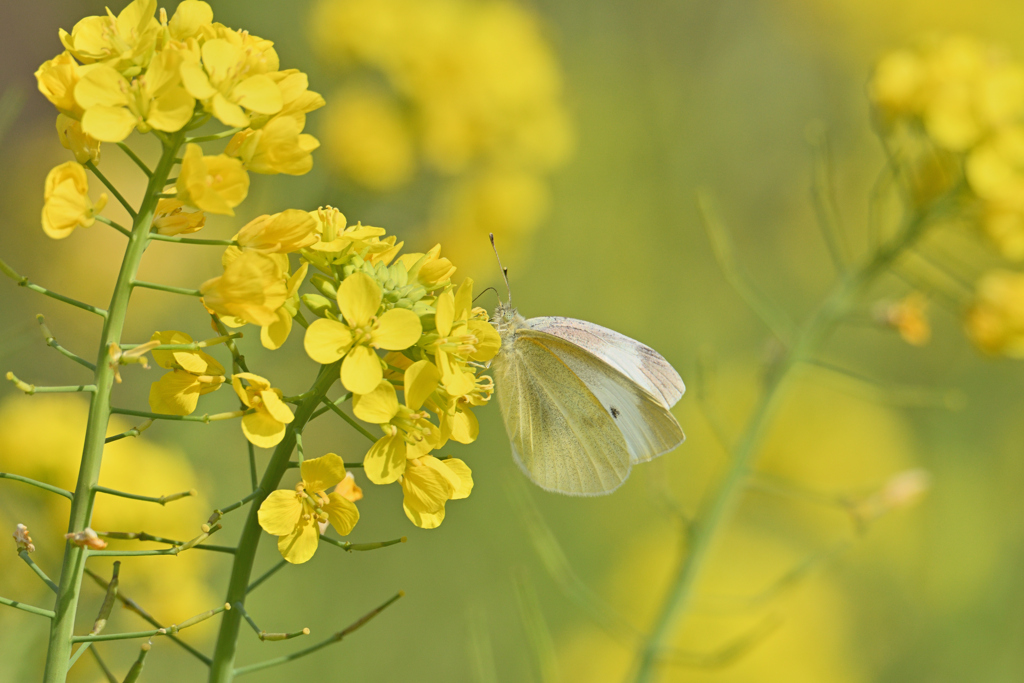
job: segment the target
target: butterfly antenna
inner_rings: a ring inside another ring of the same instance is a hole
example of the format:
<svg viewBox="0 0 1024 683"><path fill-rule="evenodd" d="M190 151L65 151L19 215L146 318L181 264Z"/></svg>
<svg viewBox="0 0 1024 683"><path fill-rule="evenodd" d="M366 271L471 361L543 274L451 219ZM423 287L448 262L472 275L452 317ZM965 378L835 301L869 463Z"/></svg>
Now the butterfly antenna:
<svg viewBox="0 0 1024 683"><path fill-rule="evenodd" d="M508 294L508 303L511 307L511 294L508 277L508 269L502 266L496 247L493 233L489 233L490 241L500 268L502 272Z"/></svg>
<svg viewBox="0 0 1024 683"><path fill-rule="evenodd" d="M497 290L493 287L490 286L486 288L475 297L473 301L474 303L485 294L489 291L493 291L498 294Z"/></svg>

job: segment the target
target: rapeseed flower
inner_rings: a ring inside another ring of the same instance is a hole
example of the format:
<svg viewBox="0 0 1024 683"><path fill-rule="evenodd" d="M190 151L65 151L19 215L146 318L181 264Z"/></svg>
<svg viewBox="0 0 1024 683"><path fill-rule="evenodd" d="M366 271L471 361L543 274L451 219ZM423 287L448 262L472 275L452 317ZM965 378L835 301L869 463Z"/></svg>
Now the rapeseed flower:
<svg viewBox="0 0 1024 683"><path fill-rule="evenodd" d="M289 297L289 288L285 273L279 260L259 252L242 251L225 266L223 275L207 280L200 288L204 303L208 309L220 316L238 318L243 322L262 326L272 325L278 321L277 312Z"/></svg>
<svg viewBox="0 0 1024 683"><path fill-rule="evenodd" d="M108 8L106 16L91 16L82 18L69 33L61 28L59 34L61 41L67 50L83 64L104 63L116 69L127 77L136 75L146 68L155 50L160 27L154 16L157 8L157 0L134 0L115 17Z"/></svg>
<svg viewBox="0 0 1024 683"><path fill-rule="evenodd" d="M980 350L993 355L1003 355L1015 358L1024 358L1024 274L1001 270L995 270L984 275L978 283L974 302L967 315L966 324L968 336Z"/></svg>
<svg viewBox="0 0 1024 683"><path fill-rule="evenodd" d="M312 168L313 163L311 153L320 146L320 142L313 136L302 132L302 128L295 117L273 117L265 126L255 130L250 128L235 134L225 151L228 155L238 157L250 171L262 174L276 174L301 175L308 173Z"/></svg>
<svg viewBox="0 0 1024 683"><path fill-rule="evenodd" d="M88 227L92 225L95 217L106 206L107 196L104 192L94 205L88 197L88 182L84 167L73 160L54 167L47 175L44 191L44 206L42 210L42 226L47 235L54 239L62 239L70 235L77 226Z"/></svg>
<svg viewBox="0 0 1024 683"><path fill-rule="evenodd" d="M445 504L450 500L462 499L469 496L473 488L472 471L462 460L451 458L441 460L428 455L409 461L401 481L403 492L403 508L407 516L416 526L426 529L437 528L445 518Z"/></svg>
<svg viewBox="0 0 1024 683"><path fill-rule="evenodd" d="M343 460L333 452L321 457L303 461L300 466L302 480L293 491L279 490L270 493L258 511L259 523L266 532L279 537L278 548L283 558L293 564L300 564L309 560L317 549L321 530L318 523L327 522L341 535L348 535L359 520L359 513L353 501L337 490L327 495L327 489L345 482L347 478Z"/></svg>
<svg viewBox="0 0 1024 683"><path fill-rule="evenodd" d="M200 396L218 390L225 380L225 368L211 356L200 349L190 350L152 350L153 360L160 366L172 370L150 386L149 404L153 412L176 415L188 415L195 411ZM169 330L154 333L151 339L162 344L189 344L193 342L192 337L182 332Z"/></svg>
<svg viewBox="0 0 1024 683"><path fill-rule="evenodd" d="M202 102L207 111L225 125L233 127L247 127L251 121L248 112L259 114L275 114L281 110L283 102L280 88L265 72L277 70L278 60L271 43L253 36L243 36L228 30L220 30L215 38L207 39L200 48L199 59L185 61L181 66L181 75L184 86L191 96Z"/></svg>
<svg viewBox="0 0 1024 683"><path fill-rule="evenodd" d="M319 319L311 324L306 332L304 343L308 356L320 364L331 364L344 357L340 372L342 384L355 394L367 394L374 390L384 377L380 359L374 349L402 350L412 346L420 338L422 327L419 317L410 310L395 308L378 315L383 298L381 287L365 273L358 272L343 280L337 291L337 302L344 320Z"/></svg>
<svg viewBox="0 0 1024 683"><path fill-rule="evenodd" d="M170 236L193 233L199 231L205 224L206 217L204 211L188 212L184 211L184 203L178 199L170 198L163 198L158 201L152 223L152 230L158 234Z"/></svg>
<svg viewBox="0 0 1024 683"><path fill-rule="evenodd" d="M276 214L257 217L244 226L234 238L242 249L257 251L263 253L292 253L315 244L319 239L316 227L316 220L306 211L289 209Z"/></svg>
<svg viewBox="0 0 1024 683"><path fill-rule="evenodd" d="M186 148L176 186L178 199L185 203L213 214L234 215L233 208L239 205L247 196L249 187L249 177L240 161L225 155L204 156L200 145L189 143Z"/></svg>
<svg viewBox="0 0 1024 683"><path fill-rule="evenodd" d="M282 393L278 388L273 388L268 380L252 373L242 372L233 374L232 385L237 395L244 405L253 411L242 416L242 430L247 439L254 445L263 448L270 448L277 445L283 439L287 425L293 421L294 416L290 408L281 399ZM249 384L243 386L243 380Z"/></svg>

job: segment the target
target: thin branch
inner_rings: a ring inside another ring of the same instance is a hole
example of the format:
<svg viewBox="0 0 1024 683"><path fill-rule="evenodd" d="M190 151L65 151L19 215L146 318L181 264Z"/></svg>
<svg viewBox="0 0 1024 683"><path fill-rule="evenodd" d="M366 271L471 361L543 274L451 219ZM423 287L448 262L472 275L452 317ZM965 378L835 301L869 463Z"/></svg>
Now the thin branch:
<svg viewBox="0 0 1024 683"><path fill-rule="evenodd" d="M731 238L718 217L709 194L704 191L698 191L697 200L703 223L717 261L726 279L746 303L761 319L764 323L784 344L792 338L794 326L782 312L771 303L761 298L756 288L747 278L736 262Z"/></svg>
<svg viewBox="0 0 1024 683"><path fill-rule="evenodd" d="M125 142L118 142L117 145L146 175L148 177L152 177L152 172L148 167L130 148Z"/></svg>
<svg viewBox="0 0 1024 683"><path fill-rule="evenodd" d="M122 433L110 436L105 439L105 443L111 443L126 438L139 436L144 431L150 427L153 423L153 419L148 419L138 425L123 432Z"/></svg>
<svg viewBox="0 0 1024 683"><path fill-rule="evenodd" d="M134 612L144 620L159 629L164 629L163 625L154 618L134 601L129 598L119 591L116 597L126 608ZM208 666L210 665L211 659L180 639L176 635L168 633L168 637L184 649ZM97 583L105 590L109 584L104 579L87 567L84 571Z"/></svg>
<svg viewBox="0 0 1024 683"><path fill-rule="evenodd" d="M368 431L356 422L353 418L348 415L326 397L322 400L328 410L332 410L357 431L375 444L378 439L375 437Z"/></svg>
<svg viewBox="0 0 1024 683"><path fill-rule="evenodd" d="M349 552L356 551L367 551L387 547L401 543L405 543L409 540L404 536L400 538L382 542L375 542L359 544L354 544L334 539L321 534L319 539Z"/></svg>
<svg viewBox="0 0 1024 683"><path fill-rule="evenodd" d="M96 370L96 366L92 363L80 357L59 344L55 339L45 322L43 314L37 314L36 318L47 345L71 360L79 364L93 372Z"/></svg>
<svg viewBox="0 0 1024 683"><path fill-rule="evenodd" d="M243 337L245 333L239 332L234 332L228 334L200 341L180 344L161 344L156 346L148 347L148 343L142 344L120 344L121 349L126 350L134 349L146 345L149 351L166 351L189 350L196 350L205 348L226 342L230 340Z"/></svg>
<svg viewBox="0 0 1024 683"><path fill-rule="evenodd" d="M215 141L230 137L244 129L241 128L232 128L216 134L186 138L185 140L185 144Z"/></svg>
<svg viewBox="0 0 1024 683"><path fill-rule="evenodd" d="M192 238L177 236L162 235L157 233L154 233L149 236L149 240L157 241L197 245L216 246L236 246L239 244L234 240L224 240L208 239Z"/></svg>
<svg viewBox="0 0 1024 683"><path fill-rule="evenodd" d="M148 631L105 634L92 634L81 636L72 636L72 642L94 642L143 638L176 634L184 629L206 620L220 613L231 609L230 605L226 603L221 606L195 616L185 621L180 624Z"/></svg>
<svg viewBox="0 0 1024 683"><path fill-rule="evenodd" d="M104 175L99 170L91 160L84 164L107 188L125 209L133 220L138 216L137 212Z"/></svg>
<svg viewBox="0 0 1024 683"><path fill-rule="evenodd" d="M67 490L26 477L10 473L0 472L0 479L9 479L31 485L44 490L64 497L73 500L74 494Z"/></svg>
<svg viewBox="0 0 1024 683"><path fill-rule="evenodd" d="M325 405L314 412L310 417L310 421L331 410L330 406L326 405L326 400ZM352 393L348 392L331 403L335 406L338 406L348 400L352 397Z"/></svg>
<svg viewBox="0 0 1024 683"><path fill-rule="evenodd" d="M94 218L98 221L107 225L113 228L124 236L129 237L131 236L131 231L125 228L116 222L101 215L95 215Z"/></svg>
<svg viewBox="0 0 1024 683"><path fill-rule="evenodd" d="M269 633L261 629L247 612L241 602L236 602L233 607L238 610L246 621L258 636L261 641L275 641L286 640L301 636L308 635L310 632L309 628L304 628L299 631L288 633Z"/></svg>
<svg viewBox="0 0 1024 683"><path fill-rule="evenodd" d="M331 644L339 642L371 620L404 595L404 591L400 591L391 598L366 614L346 628L338 632L321 642L302 650L284 656L235 669L232 675L239 676L282 664L301 658Z"/></svg>
<svg viewBox="0 0 1024 683"><path fill-rule="evenodd" d="M225 507L214 510L207 522L208 526L216 523L226 514L231 512L249 502L263 492L259 487L255 489L240 500Z"/></svg>
<svg viewBox="0 0 1024 683"><path fill-rule="evenodd" d="M31 558L27 550L23 549L18 551L18 555L47 586L56 594L58 591L58 587L46 574Z"/></svg>
<svg viewBox="0 0 1024 683"><path fill-rule="evenodd" d="M120 561L114 561L112 571L112 577L109 583L99 612L92 628L91 634L96 635L100 634L106 625L113 607L118 592L119 574L121 563Z"/></svg>
<svg viewBox="0 0 1024 683"><path fill-rule="evenodd" d="M201 297L202 293L198 290L194 289L181 288L172 286L136 280L132 282L132 286L136 288L142 288L188 296Z"/></svg>
<svg viewBox="0 0 1024 683"><path fill-rule="evenodd" d="M186 546L189 542L166 538L153 535L146 532L119 532L109 531L105 532L97 531L96 534L101 537L122 540L137 540L141 542L149 542L164 543L173 546ZM229 546L224 546L198 543L192 546L197 549L232 554L236 551L236 548Z"/></svg>
<svg viewBox="0 0 1024 683"><path fill-rule="evenodd" d="M270 569L249 585L246 590L246 594L250 593L275 574L281 569L288 564L287 560L282 559Z"/></svg>
<svg viewBox="0 0 1024 683"><path fill-rule="evenodd" d="M99 667L106 677L109 683L121 683L109 668L100 656L95 647L91 647L90 649ZM92 643L86 643L86 645L92 645Z"/></svg>
<svg viewBox="0 0 1024 683"><path fill-rule="evenodd" d="M215 421L231 419L245 415L246 411L235 411L213 414L205 414L201 416L163 414L112 407L110 407L110 414L120 414L146 418L156 420L161 420L208 423Z"/></svg>
<svg viewBox="0 0 1024 683"><path fill-rule="evenodd" d="M71 656L68 662L68 669L70 670L84 653L92 647L93 643L86 643L81 645L77 651Z"/></svg>
<svg viewBox="0 0 1024 683"><path fill-rule="evenodd" d="M95 392L97 387L93 385L44 386L39 386L27 383L19 379L11 372L6 372L6 379L11 382L14 386L28 395L32 395L38 393L58 393Z"/></svg>
<svg viewBox="0 0 1024 683"><path fill-rule="evenodd" d="M124 683L136 683L144 667L144 661L148 654L152 646L152 642L150 641L141 646L139 655L129 670L123 682Z"/></svg>
<svg viewBox="0 0 1024 683"><path fill-rule="evenodd" d="M105 487L100 486L96 486L92 489L98 493L102 493L119 497L142 501L156 503L161 505L188 497L192 497L197 495L196 489L192 489L188 491L181 492L158 497L147 496L119 491Z"/></svg>
<svg viewBox="0 0 1024 683"><path fill-rule="evenodd" d="M113 557L144 556L177 555L187 550L200 547L207 538L221 529L222 525L216 524L212 526L203 525L203 532L196 537L179 545L174 545L170 548L154 550L125 551L119 550L88 550L88 556L104 556ZM203 549L225 552L224 546L203 546Z"/></svg>
<svg viewBox="0 0 1024 683"><path fill-rule="evenodd" d="M15 281L20 286L98 315L106 320L108 312L104 309L84 303L57 293L29 281L28 278L20 275L4 262L0 259L0 271Z"/></svg>
<svg viewBox="0 0 1024 683"><path fill-rule="evenodd" d="M2 597L0 597L0 605L4 605L20 609L24 611L53 619L56 614L52 611L37 607L18 601Z"/></svg>
<svg viewBox="0 0 1024 683"><path fill-rule="evenodd" d="M823 124L811 128L808 132L808 140L814 151L814 167L811 193L819 224L831 257L838 272L845 272L851 261L851 250L841 223L833 185L831 157L826 133Z"/></svg>

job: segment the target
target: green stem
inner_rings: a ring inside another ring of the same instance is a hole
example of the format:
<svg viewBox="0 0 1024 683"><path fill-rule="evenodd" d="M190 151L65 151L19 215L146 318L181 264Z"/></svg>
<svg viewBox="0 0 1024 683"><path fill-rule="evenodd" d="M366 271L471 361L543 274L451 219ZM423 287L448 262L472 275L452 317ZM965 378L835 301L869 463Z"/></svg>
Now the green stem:
<svg viewBox="0 0 1024 683"><path fill-rule="evenodd" d="M24 611L53 619L55 615L52 611L30 605L19 601L13 600L0 596L0 605L4 605L20 609Z"/></svg>
<svg viewBox="0 0 1024 683"><path fill-rule="evenodd" d="M58 590L57 586L47 575L31 558L27 550L20 550L18 553L19 556L32 570L55 594Z"/></svg>
<svg viewBox="0 0 1024 683"><path fill-rule="evenodd" d="M36 317L44 337L45 343L50 347L56 350L64 356L88 369L92 372L95 372L96 368L94 364L80 357L67 349L58 343L49 329L42 314L38 314Z"/></svg>
<svg viewBox="0 0 1024 683"><path fill-rule="evenodd" d="M102 493L119 497L164 505L170 502L197 495L194 489L188 491L157 497L153 497L119 491L105 487L100 486L96 486L93 490L98 493Z"/></svg>
<svg viewBox="0 0 1024 683"><path fill-rule="evenodd" d="M139 224L139 217L145 213L142 208L138 213L134 209L106 177L103 175L92 161L88 161L85 165L107 188L126 210L133 220L133 227ZM150 182L143 202L143 206L150 197L153 177L160 172L160 166L150 178ZM154 189L157 193L163 186L161 182L161 186ZM160 163L163 164L163 156ZM145 232L148 232L148 224Z"/></svg>
<svg viewBox="0 0 1024 683"><path fill-rule="evenodd" d="M327 409L332 411L339 415L347 423L372 442L375 443L378 439L343 411L335 403L324 397L322 401Z"/></svg>
<svg viewBox="0 0 1024 683"><path fill-rule="evenodd" d="M170 236L158 234L154 234L150 239L158 241L187 244L213 246L237 246L237 242L233 240L220 240L210 239L190 238L178 236Z"/></svg>
<svg viewBox="0 0 1024 683"><path fill-rule="evenodd" d="M269 492L275 491L288 468L288 463L295 444L295 431L301 431L324 396L338 379L340 368L340 361L331 365L322 367L313 387L313 393L296 408L294 420L288 427L284 438L274 451L259 484L260 495L252 501L234 558L226 599L227 604L244 603L262 530L259 524L258 511ZM237 610L230 610L222 619L210 672L209 683L228 683L234 679L234 662L242 614Z"/></svg>
<svg viewBox="0 0 1024 683"><path fill-rule="evenodd" d="M220 420L231 419L242 416L245 411L233 411L211 415L207 414L200 416L163 414L119 408L109 408L110 414L119 414L147 418L153 420L162 420L207 423Z"/></svg>
<svg viewBox="0 0 1024 683"><path fill-rule="evenodd" d="M74 496L71 492L61 488L19 475L8 473L0 472L0 479L9 479L28 484L47 491L67 498L74 501Z"/></svg>
<svg viewBox="0 0 1024 683"><path fill-rule="evenodd" d="M220 140L234 135L244 129L240 128L232 128L215 134L186 138L185 143L199 143Z"/></svg>
<svg viewBox="0 0 1024 683"><path fill-rule="evenodd" d="M131 231L112 220L100 215L95 215L94 219L111 227L126 237L130 237Z"/></svg>
<svg viewBox="0 0 1024 683"><path fill-rule="evenodd" d="M135 280L132 285L136 287L177 294L188 296L193 296L198 297L203 296L199 290L182 288L161 284Z"/></svg>
<svg viewBox="0 0 1024 683"><path fill-rule="evenodd" d="M117 146L124 151L139 168L145 173L147 177L151 177L153 173L148 167L130 148L125 142L118 142Z"/></svg>
<svg viewBox="0 0 1024 683"><path fill-rule="evenodd" d="M253 591L264 582L279 571L281 569L288 564L286 560L282 559L280 561L248 586L246 590L246 594Z"/></svg>
<svg viewBox="0 0 1024 683"><path fill-rule="evenodd" d="M133 217L132 230L114 289L98 347L94 384L96 389L92 396L75 494L71 507L68 530L74 532L90 527L101 464L107 427L111 413L110 398L115 371L109 362L108 347L120 342L132 289L132 284L146 248L159 192L169 174L185 133L178 133L171 136L150 179L139 212L130 212ZM66 679L72 647L72 637L80 598L86 554L86 549L67 542L50 633L43 683L63 683Z"/></svg>
<svg viewBox="0 0 1024 683"><path fill-rule="evenodd" d="M12 279L16 281L17 285L47 296L92 313L104 318L108 318L108 311L76 300L52 291L39 285L30 282L28 278L20 275L4 262L0 259L0 271Z"/></svg>
<svg viewBox="0 0 1024 683"><path fill-rule="evenodd" d="M773 372L763 394L733 452L732 465L723 482L690 528L688 550L678 567L652 631L639 651L635 683L649 683L654 679L660 657L668 650L678 624L689 606L697 582L719 532L730 517L746 484L765 435L793 377L792 370L806 360L816 357L817 352L841 318L853 308L876 281L910 248L920 240L932 215L947 203L957 199L959 186L928 210L913 214L897 237L876 252L870 261L841 280L804 326L790 349Z"/></svg>

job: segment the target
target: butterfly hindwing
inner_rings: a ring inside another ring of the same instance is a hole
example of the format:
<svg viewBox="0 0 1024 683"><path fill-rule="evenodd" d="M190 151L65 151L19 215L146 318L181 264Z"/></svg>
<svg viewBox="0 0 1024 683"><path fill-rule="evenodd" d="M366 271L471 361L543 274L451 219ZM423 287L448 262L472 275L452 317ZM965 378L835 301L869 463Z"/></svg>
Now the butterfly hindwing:
<svg viewBox="0 0 1024 683"><path fill-rule="evenodd" d="M511 344L506 344L493 362L496 390L515 460L532 481L547 490L572 495L597 495L611 492L623 483L631 469L631 458L625 438L610 413L579 376L552 347L552 343L567 344L554 336L520 329Z"/></svg>
<svg viewBox="0 0 1024 683"><path fill-rule="evenodd" d="M646 462L679 446L686 439L677 420L657 398L589 350L556 336L530 329L520 331L517 337L536 339L559 358L582 381L610 415L625 440L631 463Z"/></svg>

